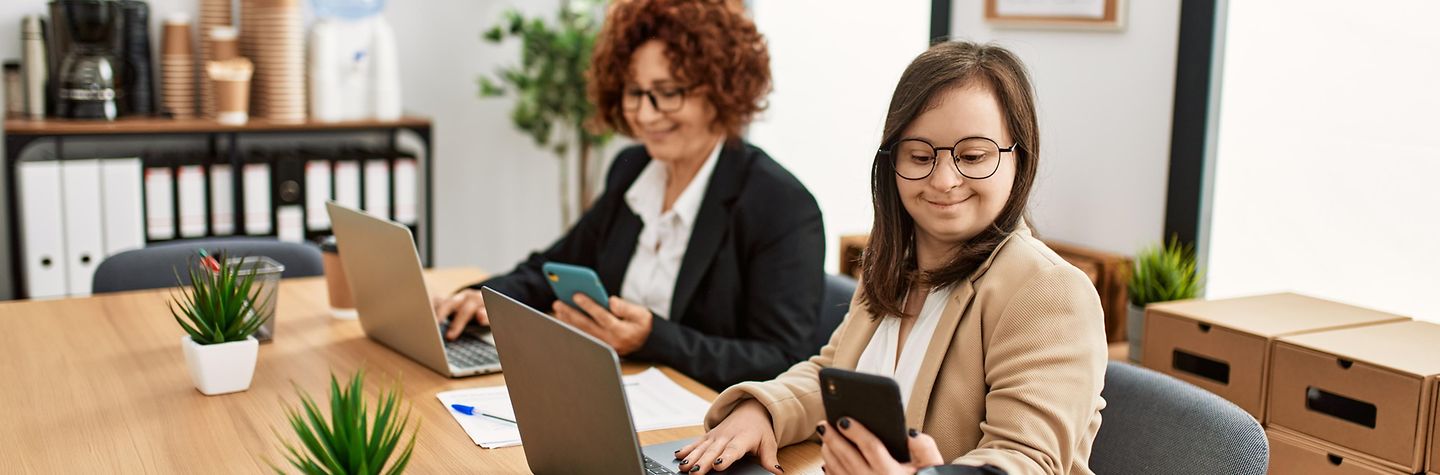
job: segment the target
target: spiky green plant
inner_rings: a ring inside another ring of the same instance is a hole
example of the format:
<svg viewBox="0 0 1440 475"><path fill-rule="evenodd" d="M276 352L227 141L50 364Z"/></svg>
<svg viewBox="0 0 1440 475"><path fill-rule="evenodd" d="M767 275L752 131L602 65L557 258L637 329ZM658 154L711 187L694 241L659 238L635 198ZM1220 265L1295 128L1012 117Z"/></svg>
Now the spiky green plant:
<svg viewBox="0 0 1440 475"><path fill-rule="evenodd" d="M1150 303L1195 298L1200 293L1202 276L1197 268L1196 257L1192 246L1180 244L1178 238L1172 237L1168 244L1154 246L1142 250L1136 257L1129 283L1129 298L1132 304L1142 307Z"/></svg>
<svg viewBox="0 0 1440 475"><path fill-rule="evenodd" d="M404 414L400 413L401 393L398 381L390 390L383 392L374 407L374 418L370 418L363 392L364 370L360 369L352 378L348 386L342 389L335 376L331 374L330 395L330 418L328 423L312 398L297 386L296 390L301 400L301 407L286 406L287 420L300 440L298 445L281 437L288 463L303 474L342 475L398 474L403 472L413 452L418 421L401 453L385 468L399 446L400 440L410 422L410 409L406 408ZM278 466L270 465L278 473L284 473Z"/></svg>
<svg viewBox="0 0 1440 475"><path fill-rule="evenodd" d="M255 276L252 272L242 276L240 266L229 262L226 254L222 252L215 258L205 256L187 261L187 270L191 285L184 286L177 270L175 274L177 281L182 283L177 294L173 294L169 307L174 319L191 337L194 342L201 345L217 344L244 340L258 330L268 317L260 314L255 309L267 307L268 301L257 304L253 301L252 290Z"/></svg>

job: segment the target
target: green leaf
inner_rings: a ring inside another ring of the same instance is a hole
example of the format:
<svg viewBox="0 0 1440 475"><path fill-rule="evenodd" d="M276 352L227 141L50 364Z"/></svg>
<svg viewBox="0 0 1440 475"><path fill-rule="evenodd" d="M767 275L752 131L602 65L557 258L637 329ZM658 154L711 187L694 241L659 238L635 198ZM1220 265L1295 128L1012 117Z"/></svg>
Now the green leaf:
<svg viewBox="0 0 1440 475"><path fill-rule="evenodd" d="M1169 243L1144 249L1136 256L1129 285L1129 297L1132 304L1142 306L1150 303L1194 298L1200 293L1203 276L1197 269L1196 259L1193 247L1180 244L1178 238L1172 237Z"/></svg>

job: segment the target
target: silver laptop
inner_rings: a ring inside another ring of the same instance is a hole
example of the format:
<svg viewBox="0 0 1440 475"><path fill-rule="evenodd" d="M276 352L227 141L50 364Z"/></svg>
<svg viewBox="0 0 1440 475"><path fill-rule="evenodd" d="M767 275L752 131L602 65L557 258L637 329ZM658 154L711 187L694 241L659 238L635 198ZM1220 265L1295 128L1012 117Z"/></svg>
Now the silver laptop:
<svg viewBox="0 0 1440 475"><path fill-rule="evenodd" d="M500 372L500 361L488 333L469 328L455 342L443 339L444 324L437 324L413 237L408 227L328 201L327 208L340 250L340 257L354 296L360 324L368 337L439 373L452 377Z"/></svg>
<svg viewBox="0 0 1440 475"><path fill-rule="evenodd" d="M506 384L529 467L537 475L560 474L675 474L680 461L674 459L673 452L694 439L688 439L643 447L639 445L624 392L617 355L607 344L487 287L482 292L501 360L506 369ZM769 474L753 462L745 460L728 468L723 474Z"/></svg>

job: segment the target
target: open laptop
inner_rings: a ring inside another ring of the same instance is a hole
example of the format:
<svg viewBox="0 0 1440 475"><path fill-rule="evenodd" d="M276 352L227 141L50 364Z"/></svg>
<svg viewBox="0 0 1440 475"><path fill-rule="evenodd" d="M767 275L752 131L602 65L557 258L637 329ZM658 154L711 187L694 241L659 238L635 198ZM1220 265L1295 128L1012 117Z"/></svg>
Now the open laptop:
<svg viewBox="0 0 1440 475"><path fill-rule="evenodd" d="M688 439L643 447L639 445L624 392L618 357L607 344L487 287L482 291L496 344L506 371L506 384L529 468L538 475L559 474L675 474L680 460L674 460L673 452L694 439ZM744 460L727 469L724 474L769 474L753 462Z"/></svg>
<svg viewBox="0 0 1440 475"><path fill-rule="evenodd" d="M332 202L326 204L340 250L340 257L354 296L359 321L367 336L435 371L453 378L501 371L499 359L487 333L470 328L453 342L443 339L444 324L437 324L424 278L422 267L410 228Z"/></svg>

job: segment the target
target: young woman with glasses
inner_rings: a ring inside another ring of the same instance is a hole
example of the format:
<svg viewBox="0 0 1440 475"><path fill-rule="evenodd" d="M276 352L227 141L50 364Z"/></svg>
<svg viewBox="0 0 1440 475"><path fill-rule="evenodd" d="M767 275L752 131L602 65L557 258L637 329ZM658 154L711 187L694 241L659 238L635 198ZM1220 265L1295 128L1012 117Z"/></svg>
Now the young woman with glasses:
<svg viewBox="0 0 1440 475"><path fill-rule="evenodd" d="M447 336L454 339L468 322L489 323L478 288L486 285L536 308L552 310L557 317L611 345L620 356L664 364L716 389L742 381L770 379L815 351L807 342L818 320L823 284L824 233L818 203L801 183L763 151L740 140L741 131L760 109L770 88L769 58L763 37L734 0L624 0L610 5L592 56L588 94L596 106L599 126L615 129L640 143L621 152L610 167L603 193L569 231L546 250L534 254L512 271L437 301L437 315L455 314ZM577 293L578 310L558 301L540 270L547 260L594 268L611 297L607 309Z"/></svg>
<svg viewBox="0 0 1440 475"><path fill-rule="evenodd" d="M1024 218L1040 155L1038 127L1031 84L1023 64L1010 52L997 46L952 41L934 46L912 61L897 84L871 171L874 224L862 264L862 282L847 317L821 352L770 381L741 383L722 392L706 417L707 435L679 451L682 470L698 473L720 470L747 454L756 454L764 467L775 465L776 448L809 440L820 441L827 474L913 473L929 465L957 464L944 473L1089 474L1088 459L1104 403L1100 395L1107 356L1100 301L1089 279L1034 237ZM817 373L828 366L893 377L900 386L910 437L911 463L899 464L867 429L843 417L836 428L826 423Z"/></svg>

